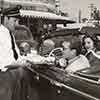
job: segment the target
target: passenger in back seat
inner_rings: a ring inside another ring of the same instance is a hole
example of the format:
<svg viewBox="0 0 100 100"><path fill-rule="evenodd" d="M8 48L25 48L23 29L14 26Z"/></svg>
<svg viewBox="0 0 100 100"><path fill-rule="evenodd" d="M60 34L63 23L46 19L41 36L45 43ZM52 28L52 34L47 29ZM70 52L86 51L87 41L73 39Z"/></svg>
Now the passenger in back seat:
<svg viewBox="0 0 100 100"><path fill-rule="evenodd" d="M98 39L95 35L89 36L91 35L85 35L82 40L83 48L85 52L84 53L84 54L87 58L88 59L91 66L92 67L97 67L98 66L99 68L100 62L100 51L98 49Z"/></svg>

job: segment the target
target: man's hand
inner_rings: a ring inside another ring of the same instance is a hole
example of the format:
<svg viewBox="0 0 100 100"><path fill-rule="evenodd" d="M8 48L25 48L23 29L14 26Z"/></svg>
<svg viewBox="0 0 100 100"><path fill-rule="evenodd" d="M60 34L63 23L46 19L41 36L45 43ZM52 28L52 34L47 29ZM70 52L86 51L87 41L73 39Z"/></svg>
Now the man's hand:
<svg viewBox="0 0 100 100"><path fill-rule="evenodd" d="M49 64L54 64L55 60L55 57L47 57L45 58L44 59L44 63Z"/></svg>

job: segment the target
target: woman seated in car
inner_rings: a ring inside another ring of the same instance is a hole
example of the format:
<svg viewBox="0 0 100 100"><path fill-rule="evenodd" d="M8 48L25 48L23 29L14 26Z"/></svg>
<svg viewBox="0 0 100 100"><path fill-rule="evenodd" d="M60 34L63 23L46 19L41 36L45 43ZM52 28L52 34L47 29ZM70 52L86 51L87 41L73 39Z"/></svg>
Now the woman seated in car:
<svg viewBox="0 0 100 100"><path fill-rule="evenodd" d="M90 35L92 36L88 35L85 35L82 40L83 47L84 51L83 49L83 54L86 56L89 61L91 66L98 66L100 63L100 51L98 49L98 37L97 39L96 35Z"/></svg>

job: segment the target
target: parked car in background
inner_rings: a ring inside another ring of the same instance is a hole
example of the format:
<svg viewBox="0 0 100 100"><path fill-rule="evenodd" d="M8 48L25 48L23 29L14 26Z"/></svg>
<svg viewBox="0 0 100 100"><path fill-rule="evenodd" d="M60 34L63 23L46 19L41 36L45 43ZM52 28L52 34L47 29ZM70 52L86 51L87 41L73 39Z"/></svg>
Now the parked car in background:
<svg viewBox="0 0 100 100"><path fill-rule="evenodd" d="M18 46L21 51L27 51L22 49L26 48L28 51L27 47L33 49L35 49L36 51L38 43L33 39L33 36L29 28L24 25L19 25L17 26L16 26L14 34L15 38L15 40ZM31 47L28 47L29 46Z"/></svg>

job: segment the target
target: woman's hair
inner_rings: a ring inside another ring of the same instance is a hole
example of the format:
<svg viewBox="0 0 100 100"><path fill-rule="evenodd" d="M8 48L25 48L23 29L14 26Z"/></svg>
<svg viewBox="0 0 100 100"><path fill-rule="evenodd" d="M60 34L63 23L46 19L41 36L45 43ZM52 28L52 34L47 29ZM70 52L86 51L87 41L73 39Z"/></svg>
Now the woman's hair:
<svg viewBox="0 0 100 100"><path fill-rule="evenodd" d="M88 38L89 38L93 41L94 47L95 48L97 49L98 47L98 39L96 35L85 35L82 40L82 47L83 45L84 49L86 49L85 46L85 39Z"/></svg>

